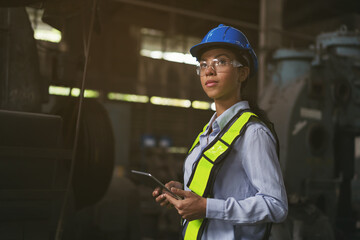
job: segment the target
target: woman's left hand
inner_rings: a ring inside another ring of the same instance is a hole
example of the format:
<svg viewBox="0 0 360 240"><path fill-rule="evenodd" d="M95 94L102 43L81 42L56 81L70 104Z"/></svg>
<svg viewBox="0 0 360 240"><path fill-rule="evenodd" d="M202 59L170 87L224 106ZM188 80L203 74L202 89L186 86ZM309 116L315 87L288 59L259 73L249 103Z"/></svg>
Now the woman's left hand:
<svg viewBox="0 0 360 240"><path fill-rule="evenodd" d="M171 188L171 191L177 195L182 197L185 199L181 200L178 200L173 197L165 192L164 195L169 202L176 208L179 214L183 218L189 221L193 221L192 220L204 218L206 215L206 204L207 202L206 198L201 197L194 193L189 191L185 191L177 188Z"/></svg>

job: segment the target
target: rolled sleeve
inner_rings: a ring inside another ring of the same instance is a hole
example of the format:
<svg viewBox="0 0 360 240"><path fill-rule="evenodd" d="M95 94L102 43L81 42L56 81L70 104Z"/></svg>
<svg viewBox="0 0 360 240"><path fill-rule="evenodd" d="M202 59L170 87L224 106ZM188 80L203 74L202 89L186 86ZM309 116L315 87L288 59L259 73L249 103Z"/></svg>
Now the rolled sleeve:
<svg viewBox="0 0 360 240"><path fill-rule="evenodd" d="M225 209L224 204L225 206L225 200L209 198L207 198L207 205L206 214L206 218L223 219L225 218L224 213L225 215Z"/></svg>

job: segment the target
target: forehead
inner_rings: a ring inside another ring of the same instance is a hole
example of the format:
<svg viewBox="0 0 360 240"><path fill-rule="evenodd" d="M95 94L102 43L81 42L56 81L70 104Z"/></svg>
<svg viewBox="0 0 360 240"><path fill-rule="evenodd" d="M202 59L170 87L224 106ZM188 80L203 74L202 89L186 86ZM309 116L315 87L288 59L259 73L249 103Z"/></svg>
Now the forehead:
<svg viewBox="0 0 360 240"><path fill-rule="evenodd" d="M235 55L231 50L223 48L215 48L206 51L202 54L200 59L203 60L205 60L215 58L222 56L225 56L232 59L235 58Z"/></svg>

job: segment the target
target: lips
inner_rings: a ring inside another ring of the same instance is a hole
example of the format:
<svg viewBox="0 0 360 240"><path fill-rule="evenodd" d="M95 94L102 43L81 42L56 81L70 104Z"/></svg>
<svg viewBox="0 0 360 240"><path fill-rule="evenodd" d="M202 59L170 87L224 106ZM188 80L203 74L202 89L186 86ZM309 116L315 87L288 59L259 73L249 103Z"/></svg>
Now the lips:
<svg viewBox="0 0 360 240"><path fill-rule="evenodd" d="M208 80L205 82L205 86L209 87L213 87L213 86L217 85L218 81L212 80Z"/></svg>

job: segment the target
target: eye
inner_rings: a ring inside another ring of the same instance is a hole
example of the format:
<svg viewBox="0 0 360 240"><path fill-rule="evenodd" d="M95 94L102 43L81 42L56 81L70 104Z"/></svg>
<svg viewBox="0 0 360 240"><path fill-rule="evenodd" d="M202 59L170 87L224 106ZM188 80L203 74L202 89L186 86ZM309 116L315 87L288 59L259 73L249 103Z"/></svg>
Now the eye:
<svg viewBox="0 0 360 240"><path fill-rule="evenodd" d="M199 65L200 68L202 69L206 69L207 68L207 64L204 60L204 62L200 62Z"/></svg>
<svg viewBox="0 0 360 240"><path fill-rule="evenodd" d="M228 61L227 59L218 59L217 63L219 66L223 66L227 65Z"/></svg>

